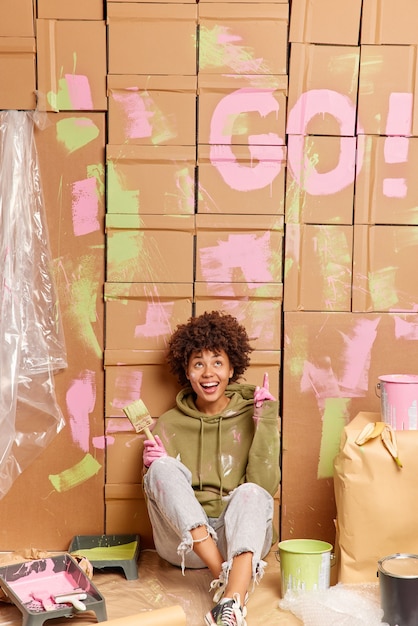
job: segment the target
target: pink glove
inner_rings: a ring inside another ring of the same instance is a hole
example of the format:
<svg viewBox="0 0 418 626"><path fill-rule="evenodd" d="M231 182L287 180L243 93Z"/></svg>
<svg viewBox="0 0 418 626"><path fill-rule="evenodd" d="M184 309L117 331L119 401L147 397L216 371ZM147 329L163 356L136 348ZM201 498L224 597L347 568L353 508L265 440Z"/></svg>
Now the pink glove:
<svg viewBox="0 0 418 626"><path fill-rule="evenodd" d="M254 404L255 408L262 408L264 400L270 400L274 401L276 400L269 390L269 382L268 373L264 373L263 384L261 388L257 385L254 395Z"/></svg>
<svg viewBox="0 0 418 626"><path fill-rule="evenodd" d="M151 440L144 440L143 462L146 468L148 467L157 459L168 456L164 446L161 441L161 440L157 434L155 437L155 442Z"/></svg>

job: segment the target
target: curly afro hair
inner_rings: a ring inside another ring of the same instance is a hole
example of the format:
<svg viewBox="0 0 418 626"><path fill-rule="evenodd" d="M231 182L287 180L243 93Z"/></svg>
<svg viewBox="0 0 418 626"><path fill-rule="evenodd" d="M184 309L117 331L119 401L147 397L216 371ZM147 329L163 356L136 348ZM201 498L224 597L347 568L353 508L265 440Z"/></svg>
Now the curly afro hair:
<svg viewBox="0 0 418 626"><path fill-rule="evenodd" d="M231 315L216 310L211 312L206 312L197 317L191 317L187 323L178 325L171 337L168 344L167 361L171 371L183 386L188 384L186 373L190 356L195 350L224 350L228 356L233 370L233 375L230 382L236 382L249 366L250 360L250 354L253 349L250 345L246 329Z"/></svg>

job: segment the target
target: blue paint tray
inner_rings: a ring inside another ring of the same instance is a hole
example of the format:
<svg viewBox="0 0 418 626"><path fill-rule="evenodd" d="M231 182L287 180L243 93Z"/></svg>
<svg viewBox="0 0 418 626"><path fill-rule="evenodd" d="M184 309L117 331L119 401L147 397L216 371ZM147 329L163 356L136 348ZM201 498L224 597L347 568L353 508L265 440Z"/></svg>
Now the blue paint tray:
<svg viewBox="0 0 418 626"><path fill-rule="evenodd" d="M133 534L124 534L122 535L95 535L75 536L72 540L68 552L74 556L82 556L88 559L92 566L99 569L119 567L123 569L125 576L129 580L138 579L138 567L137 563L140 550L140 539L139 535Z"/></svg>
<svg viewBox="0 0 418 626"><path fill-rule="evenodd" d="M107 617L105 601L103 597L78 564L68 553L58 556L12 564L0 567L0 587L21 612L23 617L22 626L41 626L43 622L52 618L63 617L72 617L80 611L69 601L58 599L80 594L83 598L84 610L88 611L92 610L96 613L97 621L106 621Z"/></svg>

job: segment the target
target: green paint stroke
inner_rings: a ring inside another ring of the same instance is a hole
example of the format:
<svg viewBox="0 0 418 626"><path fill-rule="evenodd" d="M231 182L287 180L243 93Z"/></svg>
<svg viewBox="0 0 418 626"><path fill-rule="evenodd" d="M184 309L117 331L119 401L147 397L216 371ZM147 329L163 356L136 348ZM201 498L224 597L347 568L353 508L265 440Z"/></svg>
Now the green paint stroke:
<svg viewBox="0 0 418 626"><path fill-rule="evenodd" d="M165 204L164 208L167 213L176 214L192 214L194 211L194 193L195 181L188 167L181 167L175 174L175 185L177 190L176 194L167 192L165 194Z"/></svg>
<svg viewBox="0 0 418 626"><path fill-rule="evenodd" d="M212 67L222 68L227 67L237 74L247 73L266 74L271 74L269 66L261 58L255 58L254 52L253 48L237 45L236 41L241 39L241 37L232 32L230 28L221 25L217 25L210 29L201 25L199 36L199 66L202 70Z"/></svg>
<svg viewBox="0 0 418 626"><path fill-rule="evenodd" d="M107 168L107 174L108 208L109 212L112 212L128 214L138 214L140 210L140 191L127 189L126 177L116 168L114 162L109 162Z"/></svg>
<svg viewBox="0 0 418 626"><path fill-rule="evenodd" d="M69 94L67 82L65 78L60 78L58 82L58 88L57 92L49 91L47 95L47 98L50 105L55 111L64 110L71 110L72 106L71 99Z"/></svg>
<svg viewBox="0 0 418 626"><path fill-rule="evenodd" d="M288 339L290 343L290 357L288 363L289 370L292 377L299 379L302 377L304 369L305 363L307 361L308 349L308 340L306 327L300 325L295 327Z"/></svg>
<svg viewBox="0 0 418 626"><path fill-rule="evenodd" d="M348 420L351 399L347 398L330 398L325 401L320 450L317 474L317 479L332 478L334 473L334 460L339 451L342 432Z"/></svg>
<svg viewBox="0 0 418 626"><path fill-rule="evenodd" d="M100 341L96 335L94 329L98 324L97 305L98 297L101 297L101 291L102 283L100 279L102 275L103 252L104 246L98 246L99 252L73 259L67 258L55 259L54 271L64 323L64 331L67 324L82 342L100 358L102 357L101 339L103 330L101 326L97 330Z"/></svg>
<svg viewBox="0 0 418 626"><path fill-rule="evenodd" d="M145 261L144 238L144 232L138 231L114 231L108 233L107 263L108 267L108 278L113 282L137 282L138 278L135 281L135 276L141 275L141 267ZM157 257L153 262L158 263Z"/></svg>
<svg viewBox="0 0 418 626"><path fill-rule="evenodd" d="M83 147L95 139L99 136L99 129L90 118L84 117L74 117L59 120L56 126L57 140L63 144L70 154L71 153Z"/></svg>
<svg viewBox="0 0 418 626"><path fill-rule="evenodd" d="M105 188L105 169L103 163L92 164L87 166L87 178L96 178L96 185L97 195L99 199L100 204L102 204L104 196Z"/></svg>
<svg viewBox="0 0 418 626"><path fill-rule="evenodd" d="M175 116L168 117L164 115L159 107L155 103L153 99L149 95L147 91L141 93L141 97L143 100L146 111L152 121L152 133L151 142L156 145L175 139L178 135L177 128L175 122Z"/></svg>
<svg viewBox="0 0 418 626"><path fill-rule="evenodd" d="M82 148L99 136L99 130L92 120L88 117L70 117L57 121L57 140L63 144L70 154Z"/></svg>
<svg viewBox="0 0 418 626"><path fill-rule="evenodd" d="M379 311L394 307L398 302L398 297L395 285L397 269L396 267L386 267L374 272L369 272L368 279L370 295L373 305L373 309Z"/></svg>
<svg viewBox="0 0 418 626"><path fill-rule="evenodd" d="M49 479L56 491L60 493L67 491L87 481L99 472L102 467L98 461L88 452L83 459L72 467L57 474L50 474Z"/></svg>
<svg viewBox="0 0 418 626"><path fill-rule="evenodd" d="M348 293L351 288L351 243L347 241L346 234L337 227L329 226L319 227L317 238L318 253L320 261L323 285L323 295L327 310L343 310L346 305Z"/></svg>

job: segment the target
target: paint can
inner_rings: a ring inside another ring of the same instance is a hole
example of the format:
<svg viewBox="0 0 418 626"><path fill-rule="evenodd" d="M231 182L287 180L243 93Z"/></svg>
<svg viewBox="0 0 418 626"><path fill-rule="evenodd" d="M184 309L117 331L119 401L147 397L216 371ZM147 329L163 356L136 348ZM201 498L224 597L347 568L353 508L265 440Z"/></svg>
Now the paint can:
<svg viewBox="0 0 418 626"><path fill-rule="evenodd" d="M382 621L387 623L391 626L417 626L418 622L418 555L414 554L408 554L398 553L384 557L378 563L378 572L381 604L384 614Z"/></svg>
<svg viewBox="0 0 418 626"><path fill-rule="evenodd" d="M330 582L331 552L334 547L329 543L324 541L309 539L290 539L278 543L281 574L281 597L285 597L286 592L290 591L295 592L301 592L313 590L324 590L330 587Z"/></svg>
<svg viewBox="0 0 418 626"><path fill-rule="evenodd" d="M402 374L392 374L388 375L379 376L379 382L376 387L380 391L380 395L381 405L381 413L382 421L388 424L395 430L418 430L418 375Z"/></svg>

